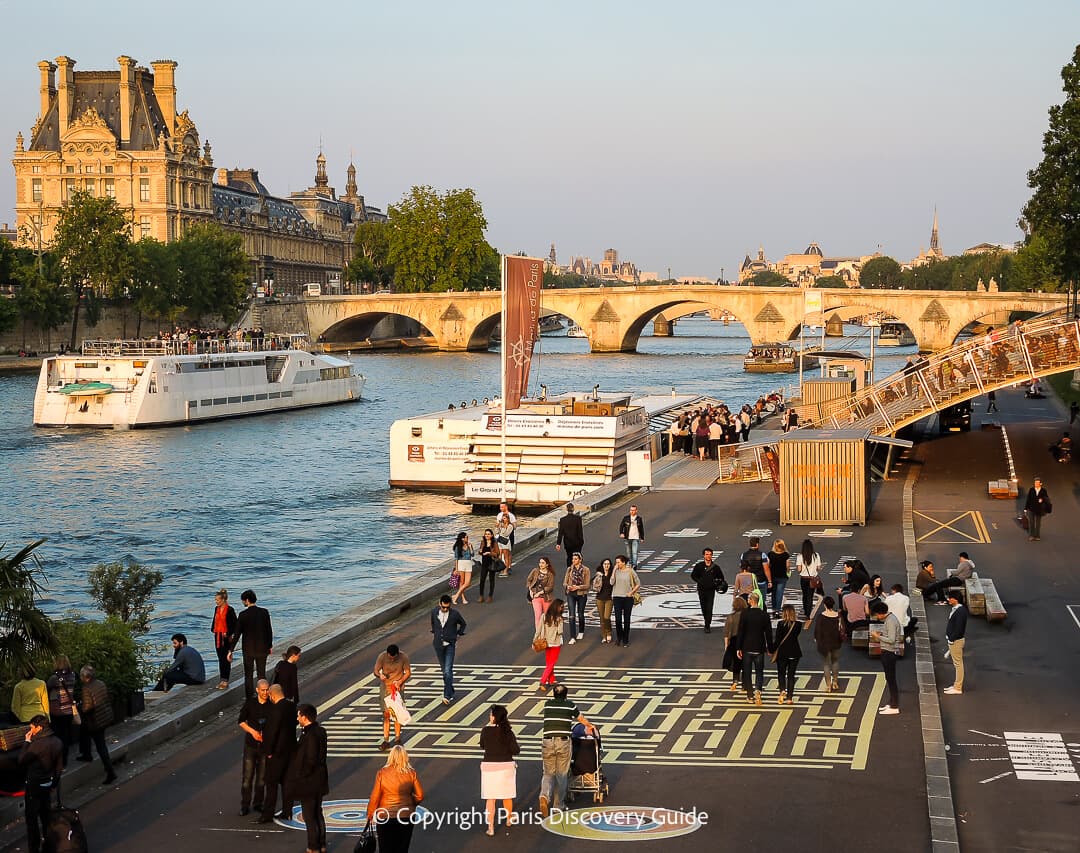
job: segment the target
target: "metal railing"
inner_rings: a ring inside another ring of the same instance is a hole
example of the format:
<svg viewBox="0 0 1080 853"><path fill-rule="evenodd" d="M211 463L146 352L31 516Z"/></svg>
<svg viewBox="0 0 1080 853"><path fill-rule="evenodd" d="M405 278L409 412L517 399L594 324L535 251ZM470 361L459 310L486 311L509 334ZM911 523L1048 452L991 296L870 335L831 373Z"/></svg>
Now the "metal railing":
<svg viewBox="0 0 1080 853"><path fill-rule="evenodd" d="M934 412L993 390L1080 366L1080 324L1062 309L991 331L924 358L847 398L823 402L813 423L804 426L868 429L879 434L891 433Z"/></svg>
<svg viewBox="0 0 1080 853"><path fill-rule="evenodd" d="M217 354L294 349L309 349L310 343L305 335L270 335L247 340L194 338L190 339L178 339L88 340L83 342L81 352L82 356L122 357L209 354Z"/></svg>

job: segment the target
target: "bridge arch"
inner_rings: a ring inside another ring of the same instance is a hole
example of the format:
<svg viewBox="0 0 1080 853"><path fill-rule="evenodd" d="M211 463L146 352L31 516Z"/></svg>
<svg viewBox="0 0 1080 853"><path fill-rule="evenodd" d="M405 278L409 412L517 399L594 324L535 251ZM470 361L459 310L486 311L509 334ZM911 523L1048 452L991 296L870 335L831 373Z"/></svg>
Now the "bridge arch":
<svg viewBox="0 0 1080 853"><path fill-rule="evenodd" d="M371 311L349 316L329 326L321 335L321 341L326 343L345 344L366 341L376 336L376 328L391 318L409 321L418 327L417 335L423 337L433 337L432 331L414 317L391 311ZM379 337L412 337L417 336L412 334L384 334Z"/></svg>

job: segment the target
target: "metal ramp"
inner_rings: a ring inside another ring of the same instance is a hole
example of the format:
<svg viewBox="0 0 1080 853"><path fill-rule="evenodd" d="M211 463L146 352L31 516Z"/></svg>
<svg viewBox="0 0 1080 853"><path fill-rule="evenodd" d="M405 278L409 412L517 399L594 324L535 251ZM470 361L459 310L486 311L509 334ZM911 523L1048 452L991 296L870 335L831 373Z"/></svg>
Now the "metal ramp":
<svg viewBox="0 0 1080 853"><path fill-rule="evenodd" d="M719 473L716 461L707 459L702 461L693 456L671 461L661 469L654 470L651 491L696 491L705 490L718 480Z"/></svg>
<svg viewBox="0 0 1080 853"><path fill-rule="evenodd" d="M868 429L874 434L890 434L944 408L1017 383L1080 367L1080 323L1061 309L991 331L919 360L917 370L899 371L850 397L819 403L817 417L803 426Z"/></svg>

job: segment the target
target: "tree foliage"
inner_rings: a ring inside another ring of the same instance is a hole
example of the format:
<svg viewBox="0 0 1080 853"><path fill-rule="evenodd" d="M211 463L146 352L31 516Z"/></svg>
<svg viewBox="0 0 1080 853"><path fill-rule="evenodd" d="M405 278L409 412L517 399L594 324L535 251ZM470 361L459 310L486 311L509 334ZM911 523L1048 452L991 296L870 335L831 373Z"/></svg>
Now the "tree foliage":
<svg viewBox="0 0 1080 853"><path fill-rule="evenodd" d="M793 286L793 282L777 272L770 270L761 270L749 278L746 283L748 286L761 287L788 287Z"/></svg>
<svg viewBox="0 0 1080 853"><path fill-rule="evenodd" d="M69 614L69 618L54 623L58 649L68 656L74 669L78 671L82 666L89 665L94 667L96 676L104 683L114 697L127 696L143 687L151 676L142 665L138 643L129 626L114 617L109 617L101 622L81 619L77 614Z"/></svg>
<svg viewBox="0 0 1080 853"><path fill-rule="evenodd" d="M847 284L845 280L841 277L836 275L826 275L817 278L813 286L816 288L846 288Z"/></svg>
<svg viewBox="0 0 1080 853"><path fill-rule="evenodd" d="M159 321L164 320L171 324L185 311L184 300L179 288L179 273L176 263L176 253L173 247L150 238L144 238L132 246L132 271L129 294L140 317L144 315Z"/></svg>
<svg viewBox="0 0 1080 853"><path fill-rule="evenodd" d="M1030 236L1037 236L1045 241L1047 259L1060 281L1075 281L1080 279L1080 46L1076 47L1072 60L1061 69L1065 102L1049 108L1049 126L1043 138L1043 159L1028 175L1028 183L1034 193L1023 209L1021 225Z"/></svg>
<svg viewBox="0 0 1080 853"><path fill-rule="evenodd" d="M179 293L187 313L198 320L207 314L218 314L230 324L239 314L247 296L248 260L242 249L242 238L238 235L229 233L214 223L199 223L190 227L171 247L175 254Z"/></svg>
<svg viewBox="0 0 1080 853"><path fill-rule="evenodd" d="M353 256L346 269L346 280L356 283L369 283L376 289L387 288L392 284L394 277L394 268L389 259L390 225L381 222L367 221L359 224L354 237Z"/></svg>
<svg viewBox="0 0 1080 853"><path fill-rule="evenodd" d="M859 278L860 286L864 288L899 288L903 282L901 269L899 263L892 258L887 256L873 258L861 268Z"/></svg>
<svg viewBox="0 0 1080 853"><path fill-rule="evenodd" d="M483 235L487 225L480 203L471 189L451 190L441 195L429 186L415 186L399 203L389 207L389 262L394 266L397 289L406 292L440 292L463 289L482 268L490 249Z"/></svg>
<svg viewBox="0 0 1080 853"><path fill-rule="evenodd" d="M124 562L100 563L88 572L89 590L91 597L108 617L114 617L131 628L133 633L140 634L149 632L150 617L155 607L150 599L164 580L161 572L140 564L129 558Z"/></svg>
<svg viewBox="0 0 1080 853"><path fill-rule="evenodd" d="M594 286L594 282L592 282L584 276L574 273L558 273L549 270L544 272L543 283L543 288L578 288Z"/></svg>
<svg viewBox="0 0 1080 853"><path fill-rule="evenodd" d="M88 308L93 311L95 298L117 293L130 277L131 214L110 197L97 197L84 192L76 192L60 209L51 250L57 257L63 282L70 290L73 300L70 346L76 347L80 303L85 293L89 301Z"/></svg>
<svg viewBox="0 0 1080 853"><path fill-rule="evenodd" d="M7 681L20 677L23 671L45 656L54 653L57 648L53 625L35 603L43 588L44 575L35 549L43 543L43 539L29 544L14 554L5 554L6 546L0 546L0 677Z"/></svg>

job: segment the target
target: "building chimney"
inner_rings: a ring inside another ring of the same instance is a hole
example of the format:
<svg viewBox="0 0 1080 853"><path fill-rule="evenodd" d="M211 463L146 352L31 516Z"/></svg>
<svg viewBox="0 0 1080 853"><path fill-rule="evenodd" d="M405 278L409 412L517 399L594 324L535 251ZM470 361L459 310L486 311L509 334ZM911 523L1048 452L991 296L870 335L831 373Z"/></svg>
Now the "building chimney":
<svg viewBox="0 0 1080 853"><path fill-rule="evenodd" d="M130 56L122 55L117 58L120 68L119 103L120 133L120 145L125 148L129 147L131 136L131 124L134 95L134 71L136 63Z"/></svg>
<svg viewBox="0 0 1080 853"><path fill-rule="evenodd" d="M40 98L41 102L40 113L39 119L43 120L50 107L52 99L56 94L56 90L55 73L57 66L51 62L44 60L38 64L41 74Z"/></svg>
<svg viewBox="0 0 1080 853"><path fill-rule="evenodd" d="M175 134L176 103L175 72L177 62L170 60L159 60L151 63L154 70L154 76L153 91L165 122L165 135L170 138Z"/></svg>
<svg viewBox="0 0 1080 853"><path fill-rule="evenodd" d="M61 140L66 133L70 122L75 92L73 70L75 61L66 56L58 56L55 61L59 71L58 92L58 111L59 135Z"/></svg>

